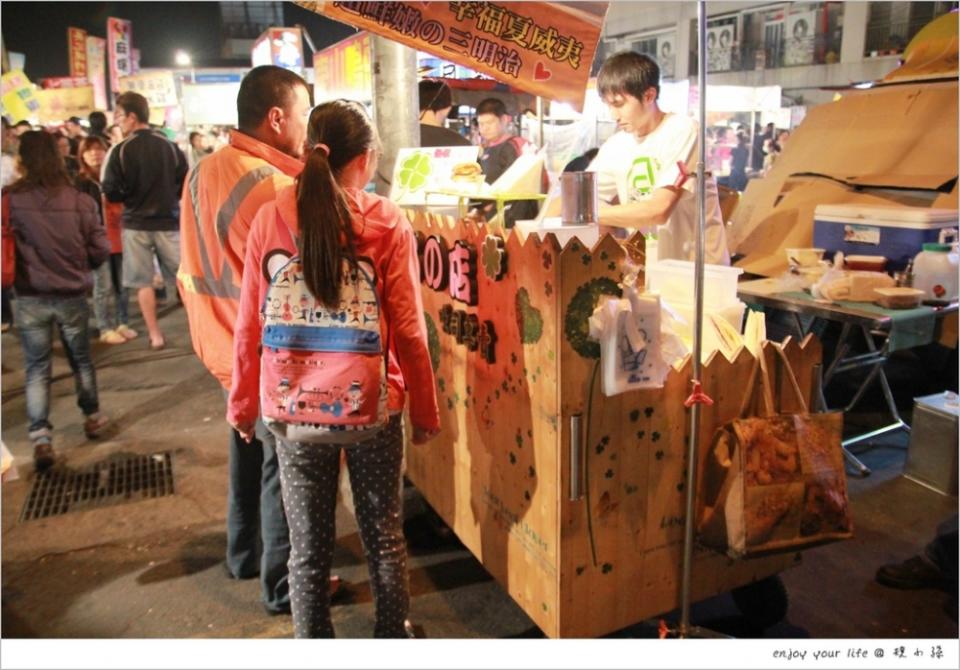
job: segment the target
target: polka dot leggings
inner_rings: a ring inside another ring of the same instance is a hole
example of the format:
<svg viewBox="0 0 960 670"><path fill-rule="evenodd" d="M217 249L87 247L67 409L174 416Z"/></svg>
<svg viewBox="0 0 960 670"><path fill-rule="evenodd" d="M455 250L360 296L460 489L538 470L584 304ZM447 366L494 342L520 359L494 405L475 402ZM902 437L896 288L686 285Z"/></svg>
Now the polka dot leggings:
<svg viewBox="0 0 960 670"><path fill-rule="evenodd" d="M278 438L277 445L283 501L290 529L289 585L295 638L335 637L330 615L329 582L335 540L335 511L341 446L289 442ZM405 542L402 529L400 494L400 473L403 451L401 416L390 417L389 425L373 438L344 447L359 529L367 560L376 613L374 637L405 638L404 622L409 608L409 597Z"/></svg>

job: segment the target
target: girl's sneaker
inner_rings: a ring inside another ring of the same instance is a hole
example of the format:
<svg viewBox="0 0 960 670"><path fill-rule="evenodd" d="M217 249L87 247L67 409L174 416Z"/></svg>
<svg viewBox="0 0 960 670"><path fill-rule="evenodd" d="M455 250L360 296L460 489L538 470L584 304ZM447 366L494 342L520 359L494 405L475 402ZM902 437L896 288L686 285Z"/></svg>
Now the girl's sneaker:
<svg viewBox="0 0 960 670"><path fill-rule="evenodd" d="M121 333L116 330L107 330L102 332L99 338L101 342L109 344L119 344L124 343L128 340Z"/></svg>
<svg viewBox="0 0 960 670"><path fill-rule="evenodd" d="M116 328L116 332L118 333L127 340L131 340L137 337L138 333L125 324L121 324Z"/></svg>

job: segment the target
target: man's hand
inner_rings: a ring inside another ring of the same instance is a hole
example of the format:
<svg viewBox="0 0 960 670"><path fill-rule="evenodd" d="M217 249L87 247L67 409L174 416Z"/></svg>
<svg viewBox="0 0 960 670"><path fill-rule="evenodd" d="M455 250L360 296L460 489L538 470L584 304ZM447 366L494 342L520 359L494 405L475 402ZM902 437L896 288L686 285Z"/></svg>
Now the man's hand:
<svg viewBox="0 0 960 670"><path fill-rule="evenodd" d="M250 443L253 439L255 435L255 423L250 422L239 425L231 424L245 442Z"/></svg>
<svg viewBox="0 0 960 670"><path fill-rule="evenodd" d="M420 445L429 441L439 433L439 429L426 430L418 427L414 427L412 441L414 445Z"/></svg>

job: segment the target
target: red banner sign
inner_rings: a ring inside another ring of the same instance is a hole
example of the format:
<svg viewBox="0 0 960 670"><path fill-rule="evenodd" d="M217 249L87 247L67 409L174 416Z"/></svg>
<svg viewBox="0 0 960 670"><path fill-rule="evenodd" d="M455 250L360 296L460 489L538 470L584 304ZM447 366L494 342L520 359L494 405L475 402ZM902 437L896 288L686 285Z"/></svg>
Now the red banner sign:
<svg viewBox="0 0 960 670"><path fill-rule="evenodd" d="M481 72L498 80L539 96L569 103L578 109L582 108L586 86L607 8L607 2L562 3L526 2L329 2L295 2L307 9Z"/></svg>
<svg viewBox="0 0 960 670"><path fill-rule="evenodd" d="M71 77L80 78L87 76L86 31L73 27L68 27L67 31L69 59L69 69Z"/></svg>
<svg viewBox="0 0 960 670"><path fill-rule="evenodd" d="M129 21L108 16L107 23L107 38L108 64L110 76L110 88L112 94L115 98L119 90L119 77L131 75L132 65L132 27Z"/></svg>
<svg viewBox="0 0 960 670"><path fill-rule="evenodd" d="M41 87L45 90L53 89L74 88L90 85L86 77L54 77L52 78L45 78L40 80Z"/></svg>

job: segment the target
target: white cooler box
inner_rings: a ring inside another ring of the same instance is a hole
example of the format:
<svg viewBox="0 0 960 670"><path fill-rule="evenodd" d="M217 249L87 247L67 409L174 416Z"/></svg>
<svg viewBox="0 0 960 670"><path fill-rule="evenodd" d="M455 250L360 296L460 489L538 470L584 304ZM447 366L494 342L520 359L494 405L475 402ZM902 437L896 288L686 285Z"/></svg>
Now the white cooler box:
<svg viewBox="0 0 960 670"><path fill-rule="evenodd" d="M848 204L822 204L815 208L814 220L813 247L825 249L829 255L841 250L845 255L862 255L883 256L888 259L887 271L902 270L921 250L924 243L937 242L942 228L958 228L958 210L913 207L879 206L867 206Z"/></svg>

